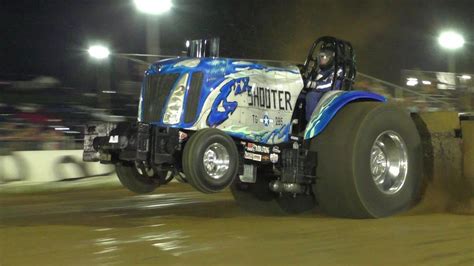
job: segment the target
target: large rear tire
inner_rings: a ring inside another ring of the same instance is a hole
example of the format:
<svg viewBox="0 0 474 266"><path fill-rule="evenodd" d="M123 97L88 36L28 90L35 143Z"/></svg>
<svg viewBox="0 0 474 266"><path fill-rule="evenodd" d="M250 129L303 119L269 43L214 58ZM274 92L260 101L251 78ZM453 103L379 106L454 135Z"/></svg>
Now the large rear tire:
<svg viewBox="0 0 474 266"><path fill-rule="evenodd" d="M317 180L314 186L315 193L322 211L333 216L355 218L373 218L389 216L407 209L412 206L418 198L422 174L422 152L419 134L413 121L405 111L393 105L383 103L367 102L354 102L340 110L325 130L311 141L310 148L318 154Z"/></svg>

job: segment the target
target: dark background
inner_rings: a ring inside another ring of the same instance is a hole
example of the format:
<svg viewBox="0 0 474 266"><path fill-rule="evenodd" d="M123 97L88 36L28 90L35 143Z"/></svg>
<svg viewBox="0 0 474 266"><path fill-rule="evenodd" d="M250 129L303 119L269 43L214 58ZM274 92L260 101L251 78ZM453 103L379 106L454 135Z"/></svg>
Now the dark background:
<svg viewBox="0 0 474 266"><path fill-rule="evenodd" d="M401 69L419 69L435 71L447 71L447 52L438 47L436 39L440 31L453 28L462 33L467 41L473 40L474 10L472 0L443 1L439 0L369 0L356 1L340 0L325 1L241 0L237 1L207 0L173 0L174 8L167 14L160 16L161 48L163 54L178 54L184 47L185 39L219 36L221 40L221 56L303 61L314 38L324 35L331 35L351 41L355 47L359 71L398 83ZM131 53L145 53L145 15L136 10L131 0L38 0L18 1L0 1L0 75L23 80L34 75L47 75L57 77L65 86L78 87L88 86L95 77L96 67L85 51L90 43L99 41L106 44L116 52ZM456 65L458 72L474 73L474 56L472 43L468 43L457 55Z"/></svg>

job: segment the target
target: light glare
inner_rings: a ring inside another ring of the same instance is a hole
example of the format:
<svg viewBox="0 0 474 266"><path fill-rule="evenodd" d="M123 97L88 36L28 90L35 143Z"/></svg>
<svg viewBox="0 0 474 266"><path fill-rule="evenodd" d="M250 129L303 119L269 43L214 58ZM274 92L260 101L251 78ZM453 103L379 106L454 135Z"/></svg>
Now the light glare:
<svg viewBox="0 0 474 266"><path fill-rule="evenodd" d="M171 0L134 0L134 3L136 7L139 11L147 14L156 15L162 14L169 11L172 7L172 3Z"/></svg>
<svg viewBox="0 0 474 266"><path fill-rule="evenodd" d="M416 79L408 79L406 83L407 86L411 86L412 87L418 85L418 80Z"/></svg>
<svg viewBox="0 0 474 266"><path fill-rule="evenodd" d="M465 41L462 35L456 32L452 31L446 31L448 32L444 32L438 37L438 42L442 47L447 49L452 50L458 49L464 46Z"/></svg>
<svg viewBox="0 0 474 266"><path fill-rule="evenodd" d="M467 80L470 80L472 77L469 75L463 75L462 74L461 79Z"/></svg>
<svg viewBox="0 0 474 266"><path fill-rule="evenodd" d="M89 47L88 52L91 57L98 59L103 59L107 58L110 54L110 52L108 48L104 46L100 45L94 45Z"/></svg>

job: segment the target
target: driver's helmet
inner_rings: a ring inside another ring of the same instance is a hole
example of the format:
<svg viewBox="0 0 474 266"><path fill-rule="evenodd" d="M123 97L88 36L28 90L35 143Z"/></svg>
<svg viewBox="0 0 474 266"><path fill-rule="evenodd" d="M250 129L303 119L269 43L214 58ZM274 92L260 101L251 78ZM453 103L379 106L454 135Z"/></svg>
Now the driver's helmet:
<svg viewBox="0 0 474 266"><path fill-rule="evenodd" d="M320 68L324 70L332 66L334 60L335 54L335 49L333 44L331 43L326 43L322 45L320 50L318 54L318 63Z"/></svg>

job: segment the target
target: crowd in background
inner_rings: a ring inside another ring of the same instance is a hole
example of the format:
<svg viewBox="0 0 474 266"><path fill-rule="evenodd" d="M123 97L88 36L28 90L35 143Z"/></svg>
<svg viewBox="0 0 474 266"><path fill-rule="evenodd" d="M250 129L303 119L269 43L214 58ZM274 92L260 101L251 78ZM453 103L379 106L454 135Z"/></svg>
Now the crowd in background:
<svg viewBox="0 0 474 266"><path fill-rule="evenodd" d="M0 149L4 152L14 150L43 150L76 148L75 135L78 135L78 131L74 131L62 125L62 119L52 116L48 112L43 106L35 104L27 104L15 106L4 103L0 103Z"/></svg>

